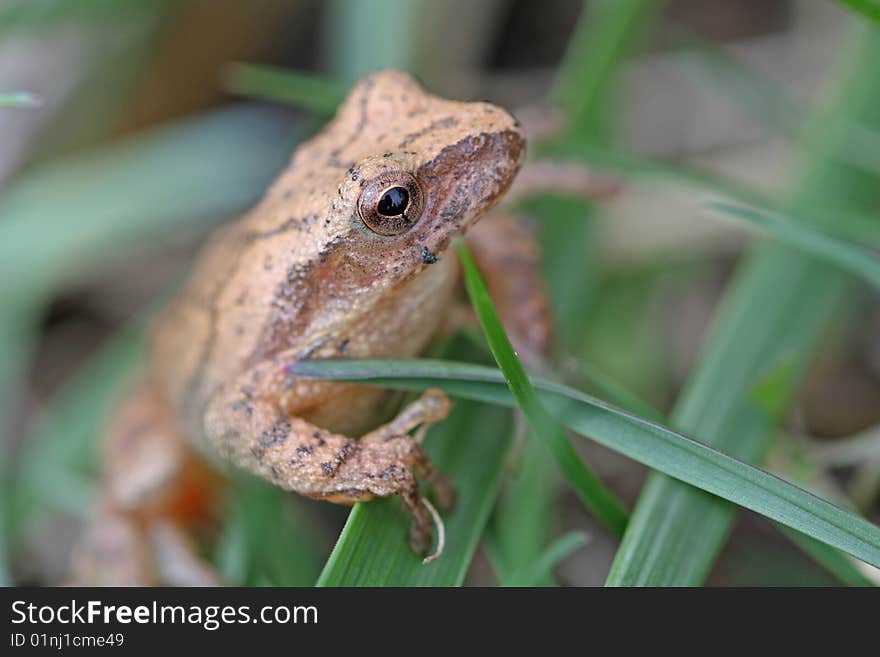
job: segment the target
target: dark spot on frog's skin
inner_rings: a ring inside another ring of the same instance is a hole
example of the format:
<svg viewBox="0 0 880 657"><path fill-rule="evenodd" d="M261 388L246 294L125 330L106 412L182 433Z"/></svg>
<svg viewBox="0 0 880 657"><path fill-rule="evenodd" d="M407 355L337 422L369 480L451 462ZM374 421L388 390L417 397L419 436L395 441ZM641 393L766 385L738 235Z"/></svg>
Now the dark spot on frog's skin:
<svg viewBox="0 0 880 657"><path fill-rule="evenodd" d="M350 342L350 338L346 338L339 343L338 349L338 353L340 354L344 354L347 347Z"/></svg>
<svg viewBox="0 0 880 657"><path fill-rule="evenodd" d="M289 436L291 428L289 419L285 417L279 419L269 428L262 432L259 439L259 444L261 448L267 448L271 446L279 445L285 442Z"/></svg>
<svg viewBox="0 0 880 657"><path fill-rule="evenodd" d="M332 462L326 461L321 463L321 467L324 474L328 475L332 474L334 470L334 466Z"/></svg>
<svg viewBox="0 0 880 657"><path fill-rule="evenodd" d="M366 179L363 179L362 177L359 184L361 188L363 188L365 187L367 183Z"/></svg>
<svg viewBox="0 0 880 657"><path fill-rule="evenodd" d="M383 154L383 157L388 158L392 156L392 154L391 152L387 152Z"/></svg>
<svg viewBox="0 0 880 657"><path fill-rule="evenodd" d="M296 455L301 458L304 456L313 454L314 447L310 445L303 446L297 447L296 451Z"/></svg>

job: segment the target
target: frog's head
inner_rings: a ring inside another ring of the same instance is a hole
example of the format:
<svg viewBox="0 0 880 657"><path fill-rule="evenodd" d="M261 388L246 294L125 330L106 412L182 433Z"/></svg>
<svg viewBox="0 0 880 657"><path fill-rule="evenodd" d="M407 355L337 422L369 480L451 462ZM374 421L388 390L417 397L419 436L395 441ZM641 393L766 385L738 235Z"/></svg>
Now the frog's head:
<svg viewBox="0 0 880 657"><path fill-rule="evenodd" d="M290 174L307 171L312 179L300 181L299 189L311 189L313 208L324 208L313 224L313 236L321 241L325 260L336 262L336 281L345 268L354 286L357 280L374 288L401 282L440 259L454 237L463 233L503 196L521 166L525 148L524 134L516 119L505 110L485 102L452 102L429 94L409 75L392 70L369 75L353 88L330 125L297 151Z"/></svg>

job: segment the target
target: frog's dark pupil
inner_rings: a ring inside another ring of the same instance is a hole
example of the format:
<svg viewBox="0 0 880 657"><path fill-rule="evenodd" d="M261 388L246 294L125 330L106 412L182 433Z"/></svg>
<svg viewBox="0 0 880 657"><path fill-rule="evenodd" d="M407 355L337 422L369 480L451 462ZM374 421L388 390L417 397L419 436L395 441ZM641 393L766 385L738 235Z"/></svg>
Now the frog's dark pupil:
<svg viewBox="0 0 880 657"><path fill-rule="evenodd" d="M397 186L389 189L382 195L377 204L377 211L382 215L391 217L403 214L407 207L409 202L409 192L403 187Z"/></svg>

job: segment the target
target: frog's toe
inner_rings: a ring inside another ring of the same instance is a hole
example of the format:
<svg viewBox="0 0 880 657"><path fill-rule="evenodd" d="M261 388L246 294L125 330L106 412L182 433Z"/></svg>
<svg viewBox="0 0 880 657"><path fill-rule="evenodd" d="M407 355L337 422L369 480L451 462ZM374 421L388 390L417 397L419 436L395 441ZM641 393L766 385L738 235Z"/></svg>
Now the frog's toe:
<svg viewBox="0 0 880 657"><path fill-rule="evenodd" d="M457 500L457 492L453 479L447 475L435 471L430 481L431 487L431 496L438 508L442 511L448 512L454 508Z"/></svg>
<svg viewBox="0 0 880 657"><path fill-rule="evenodd" d="M427 555L431 547L433 539L433 530L431 525L424 526L414 518L410 528L410 547L415 553L421 556Z"/></svg>

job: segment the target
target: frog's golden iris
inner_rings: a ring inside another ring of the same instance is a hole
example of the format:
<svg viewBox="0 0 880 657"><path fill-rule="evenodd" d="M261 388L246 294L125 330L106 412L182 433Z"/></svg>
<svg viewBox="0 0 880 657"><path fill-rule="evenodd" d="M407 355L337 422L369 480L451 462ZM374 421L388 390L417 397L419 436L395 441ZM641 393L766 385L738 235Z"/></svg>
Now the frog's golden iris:
<svg viewBox="0 0 880 657"><path fill-rule="evenodd" d="M424 195L421 186L415 176L403 170L386 170L367 181L358 201L358 213L365 225L372 231L380 235L391 236L400 234L411 228L421 217L424 206Z"/></svg>

